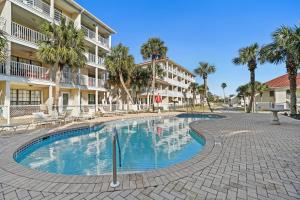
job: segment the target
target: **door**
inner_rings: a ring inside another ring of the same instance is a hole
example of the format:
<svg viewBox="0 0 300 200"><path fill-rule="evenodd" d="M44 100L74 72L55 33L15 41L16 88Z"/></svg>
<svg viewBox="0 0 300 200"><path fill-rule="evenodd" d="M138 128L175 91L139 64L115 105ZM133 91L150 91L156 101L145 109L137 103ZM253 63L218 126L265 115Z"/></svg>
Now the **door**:
<svg viewBox="0 0 300 200"><path fill-rule="evenodd" d="M63 109L66 110L69 104L69 94L67 93L63 93Z"/></svg>

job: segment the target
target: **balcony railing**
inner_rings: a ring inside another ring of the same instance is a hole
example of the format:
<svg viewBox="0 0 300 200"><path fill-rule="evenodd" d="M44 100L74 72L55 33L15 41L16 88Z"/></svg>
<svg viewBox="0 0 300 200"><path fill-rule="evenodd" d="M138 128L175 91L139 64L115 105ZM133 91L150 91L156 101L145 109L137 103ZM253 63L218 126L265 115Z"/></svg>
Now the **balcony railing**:
<svg viewBox="0 0 300 200"><path fill-rule="evenodd" d="M89 39L95 40L96 36L96 33L93 31L82 25L81 24L81 29L82 29L86 37L91 38Z"/></svg>
<svg viewBox="0 0 300 200"><path fill-rule="evenodd" d="M88 77L88 86L90 86L95 87L96 85L96 79L92 77Z"/></svg>
<svg viewBox="0 0 300 200"><path fill-rule="evenodd" d="M103 79L98 79L98 87L103 87L101 88L105 87L105 80Z"/></svg>
<svg viewBox="0 0 300 200"><path fill-rule="evenodd" d="M59 10L55 9L54 12L54 20L59 23L60 23L63 17L66 19L66 22L70 22L70 21L74 22L74 20L67 16L61 13Z"/></svg>
<svg viewBox="0 0 300 200"><path fill-rule="evenodd" d="M95 55L91 53L87 53L87 61L92 63L96 63L96 56Z"/></svg>
<svg viewBox="0 0 300 200"><path fill-rule="evenodd" d="M103 46L107 48L109 48L109 40L108 39L103 37L100 35L98 35L98 42Z"/></svg>
<svg viewBox="0 0 300 200"><path fill-rule="evenodd" d="M19 62L11 61L10 71L10 75L15 76L27 78L32 79L49 80L50 78L50 70L46 68L39 66Z"/></svg>
<svg viewBox="0 0 300 200"><path fill-rule="evenodd" d="M98 63L96 64L100 65L104 65L104 58L100 57L98 57Z"/></svg>
<svg viewBox="0 0 300 200"><path fill-rule="evenodd" d="M43 34L39 32L26 27L21 25L14 22L12 22L12 36L13 36L20 39L33 43L37 44L39 41L43 41L47 40L47 37Z"/></svg>
<svg viewBox="0 0 300 200"><path fill-rule="evenodd" d="M46 15L46 16L50 17L50 5L49 5L41 0L15 0L30 8L41 13L42 14Z"/></svg>

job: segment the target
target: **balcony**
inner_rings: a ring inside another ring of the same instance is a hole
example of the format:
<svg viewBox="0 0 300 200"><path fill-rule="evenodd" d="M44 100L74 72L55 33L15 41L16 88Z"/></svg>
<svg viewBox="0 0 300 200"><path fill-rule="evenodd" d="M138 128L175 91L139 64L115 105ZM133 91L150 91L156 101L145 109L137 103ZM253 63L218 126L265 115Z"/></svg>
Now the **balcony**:
<svg viewBox="0 0 300 200"><path fill-rule="evenodd" d="M10 71L10 75L13 76L21 77L30 79L45 80L50 80L50 70L47 68L42 67L25 63L15 62L16 61L11 61Z"/></svg>
<svg viewBox="0 0 300 200"><path fill-rule="evenodd" d="M88 77L88 86L95 87L96 85L96 78L90 77Z"/></svg>
<svg viewBox="0 0 300 200"><path fill-rule="evenodd" d="M38 44L39 41L43 41L47 40L47 36L39 32L26 27L21 25L14 22L12 22L12 30L11 35L17 38L34 44Z"/></svg>
<svg viewBox="0 0 300 200"><path fill-rule="evenodd" d="M93 31L82 25L81 24L81 29L82 29L86 37L94 41L96 40L96 33Z"/></svg>
<svg viewBox="0 0 300 200"><path fill-rule="evenodd" d="M109 48L109 40L108 39L103 37L100 35L98 35L98 41L100 44L102 46L106 48Z"/></svg>
<svg viewBox="0 0 300 200"><path fill-rule="evenodd" d="M96 55L88 52L87 54L86 52L87 62L95 65L104 65L104 58L98 56L98 58L96 61Z"/></svg>
<svg viewBox="0 0 300 200"><path fill-rule="evenodd" d="M55 22L60 23L63 17L64 18L66 19L66 22L70 22L70 21L74 22L74 20L67 16L61 13L59 10L55 9L54 12L54 18Z"/></svg>
<svg viewBox="0 0 300 200"><path fill-rule="evenodd" d="M20 3L25 6L28 7L28 8L38 12L41 14L46 15L44 16L50 17L50 5L49 5L41 0L13 0L16 2Z"/></svg>

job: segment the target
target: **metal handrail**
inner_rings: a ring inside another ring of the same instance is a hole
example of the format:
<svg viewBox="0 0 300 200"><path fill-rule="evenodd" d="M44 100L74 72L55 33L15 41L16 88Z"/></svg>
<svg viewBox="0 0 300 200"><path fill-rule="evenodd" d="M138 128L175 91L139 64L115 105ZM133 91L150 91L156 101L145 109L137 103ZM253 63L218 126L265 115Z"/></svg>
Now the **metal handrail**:
<svg viewBox="0 0 300 200"><path fill-rule="evenodd" d="M120 184L120 183L117 179L117 166L116 149L116 143L117 143L119 151L119 165L121 168L121 152L120 145L119 141L118 134L116 127L113 130L113 137L112 141L113 147L113 180L110 185L110 186L114 188L119 186Z"/></svg>

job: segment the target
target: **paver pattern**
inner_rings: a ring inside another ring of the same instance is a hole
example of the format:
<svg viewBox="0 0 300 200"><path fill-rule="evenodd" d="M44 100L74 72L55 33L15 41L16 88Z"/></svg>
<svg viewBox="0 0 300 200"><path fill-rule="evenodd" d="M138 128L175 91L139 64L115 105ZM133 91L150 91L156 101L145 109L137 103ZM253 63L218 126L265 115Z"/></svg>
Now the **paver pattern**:
<svg viewBox="0 0 300 200"><path fill-rule="evenodd" d="M105 181L101 186L100 179L95 178L94 184L73 184L71 189L69 184L53 184L45 182L37 187L33 185L34 181L29 181L21 178L14 181L9 179L10 173L6 173L0 166L0 200L19 199L25 200L34 199L103 199L108 200L112 199L119 200L152 199L156 200L167 199L171 200L194 199L300 199L300 122L280 115L281 126L270 125L271 114L256 114L226 113L227 118L216 121L202 121L191 124L192 128L205 135L209 135L208 139L214 142L201 163L196 159L189 173L179 168L175 176L170 176L159 173L155 180L155 184L145 182L142 175L134 174L130 176L129 181L121 178L122 183L129 185L118 190L111 190ZM0 138L0 157L5 149L19 138L24 136L18 135L6 138ZM63 178L57 177L58 181L63 181ZM25 189L30 187L36 190Z"/></svg>

